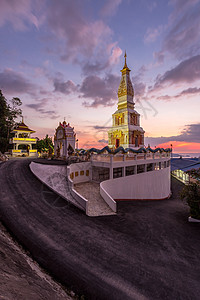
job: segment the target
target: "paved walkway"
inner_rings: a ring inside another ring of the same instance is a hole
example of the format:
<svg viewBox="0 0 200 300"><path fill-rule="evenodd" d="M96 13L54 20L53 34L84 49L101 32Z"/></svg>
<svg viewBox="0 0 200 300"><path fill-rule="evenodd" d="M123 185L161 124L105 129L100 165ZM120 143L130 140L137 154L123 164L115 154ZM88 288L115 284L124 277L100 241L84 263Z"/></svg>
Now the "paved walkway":
<svg viewBox="0 0 200 300"><path fill-rule="evenodd" d="M80 194L88 200L88 215L91 216L98 216L113 215L115 214L100 195L100 185L99 183L91 182L86 182L84 183L75 184L74 186L74 189Z"/></svg>

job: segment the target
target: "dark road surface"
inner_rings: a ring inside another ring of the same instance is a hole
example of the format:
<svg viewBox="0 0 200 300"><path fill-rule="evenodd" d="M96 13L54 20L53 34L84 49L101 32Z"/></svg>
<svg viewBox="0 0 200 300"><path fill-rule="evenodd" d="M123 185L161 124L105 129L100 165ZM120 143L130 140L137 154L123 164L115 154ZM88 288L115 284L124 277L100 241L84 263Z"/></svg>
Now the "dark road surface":
<svg viewBox="0 0 200 300"><path fill-rule="evenodd" d="M183 186L173 179L173 196L170 200L157 201L125 202L119 204L117 216L88 218L83 212L64 201L41 184L29 170L30 159L10 161L0 164L0 213L1 219L6 226L40 264L56 277L59 281L87 299L171 299L187 299L200 300L200 224L187 223L188 209L178 198L178 192Z"/></svg>

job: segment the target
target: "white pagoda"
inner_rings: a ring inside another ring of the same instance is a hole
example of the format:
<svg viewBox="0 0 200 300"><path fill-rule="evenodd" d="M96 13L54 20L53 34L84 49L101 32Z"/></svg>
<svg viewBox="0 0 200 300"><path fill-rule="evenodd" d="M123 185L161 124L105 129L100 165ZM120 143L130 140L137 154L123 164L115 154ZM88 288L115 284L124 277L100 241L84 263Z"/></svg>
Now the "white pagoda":
<svg viewBox="0 0 200 300"><path fill-rule="evenodd" d="M75 150L76 136L73 126L72 128L69 123L67 125L66 121L63 121L63 123L60 122L58 128L57 126L56 131L54 137L54 152L55 156L59 158L59 157L64 159L68 157L68 155L74 151Z"/></svg>
<svg viewBox="0 0 200 300"><path fill-rule="evenodd" d="M126 61L126 52L124 53L125 61L123 69L121 70L122 74L121 81L118 90L118 109L112 116L112 123L113 121L112 127L108 132L108 146L111 148L117 148L121 146L125 148L133 148L138 149L144 146L144 131L142 127L140 127L140 115L134 108L134 101L133 103L134 92L132 84L130 78L129 74L131 70L128 67Z"/></svg>

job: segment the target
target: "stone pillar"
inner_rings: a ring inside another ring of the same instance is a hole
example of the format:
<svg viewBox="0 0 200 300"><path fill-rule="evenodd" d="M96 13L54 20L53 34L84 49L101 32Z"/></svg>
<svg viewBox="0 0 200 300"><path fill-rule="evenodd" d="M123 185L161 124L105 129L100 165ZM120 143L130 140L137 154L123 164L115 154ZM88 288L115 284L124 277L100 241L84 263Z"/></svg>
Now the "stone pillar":
<svg viewBox="0 0 200 300"><path fill-rule="evenodd" d="M134 172L134 174L137 174L137 165L135 165Z"/></svg>

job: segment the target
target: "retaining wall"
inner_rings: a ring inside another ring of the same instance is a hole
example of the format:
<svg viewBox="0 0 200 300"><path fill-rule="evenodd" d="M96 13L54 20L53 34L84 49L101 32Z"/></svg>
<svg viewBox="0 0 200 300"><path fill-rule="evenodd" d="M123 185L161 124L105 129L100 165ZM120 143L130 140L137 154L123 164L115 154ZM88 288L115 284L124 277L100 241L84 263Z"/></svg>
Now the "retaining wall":
<svg viewBox="0 0 200 300"><path fill-rule="evenodd" d="M139 174L122 177L105 181L101 183L102 187L113 199L118 200L155 200L168 198L171 193L170 169L169 167L168 167L163 169L141 173Z"/></svg>

